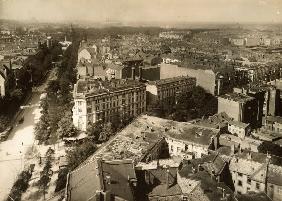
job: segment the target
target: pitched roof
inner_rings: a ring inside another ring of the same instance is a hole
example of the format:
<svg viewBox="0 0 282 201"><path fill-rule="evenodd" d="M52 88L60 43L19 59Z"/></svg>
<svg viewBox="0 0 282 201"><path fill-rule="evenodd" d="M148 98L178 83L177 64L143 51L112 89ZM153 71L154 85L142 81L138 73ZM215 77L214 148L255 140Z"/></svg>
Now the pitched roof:
<svg viewBox="0 0 282 201"><path fill-rule="evenodd" d="M258 193L254 192L248 192L247 194L237 195L236 196L237 200L240 201L272 201L272 199L271 199L263 192Z"/></svg>
<svg viewBox="0 0 282 201"><path fill-rule="evenodd" d="M99 173L100 173L103 184L104 191L110 191L113 195L117 196L126 200L134 200L134 194L130 183L132 179L137 181L136 177L133 162L132 160L117 160L113 161L101 161L101 164L99 168ZM110 182L107 182L107 178L110 178Z"/></svg>
<svg viewBox="0 0 282 201"><path fill-rule="evenodd" d="M69 180L67 186L67 191L68 195L67 197L67 201L80 201L87 200L95 195L97 190L101 189L100 180L99 181L97 161L91 161L80 168L70 172L69 176Z"/></svg>

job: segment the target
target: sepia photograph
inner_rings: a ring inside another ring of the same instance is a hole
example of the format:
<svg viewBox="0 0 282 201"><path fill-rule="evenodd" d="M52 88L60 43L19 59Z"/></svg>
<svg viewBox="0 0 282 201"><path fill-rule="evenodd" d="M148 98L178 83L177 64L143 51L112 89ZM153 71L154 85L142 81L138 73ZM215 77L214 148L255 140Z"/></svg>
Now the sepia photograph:
<svg viewBox="0 0 282 201"><path fill-rule="evenodd" d="M282 0L0 0L0 201L282 201Z"/></svg>

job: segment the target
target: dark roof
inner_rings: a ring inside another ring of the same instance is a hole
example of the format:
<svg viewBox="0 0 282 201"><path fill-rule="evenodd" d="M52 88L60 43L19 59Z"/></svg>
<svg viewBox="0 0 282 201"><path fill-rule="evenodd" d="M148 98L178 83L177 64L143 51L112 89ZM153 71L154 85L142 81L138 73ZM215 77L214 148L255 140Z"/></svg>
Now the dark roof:
<svg viewBox="0 0 282 201"><path fill-rule="evenodd" d="M98 175L98 170L96 161L90 161L83 166L69 173L69 181L67 185L67 193L68 191L67 201L80 201L87 200L92 197L96 194L96 191L101 189L100 181Z"/></svg>
<svg viewBox="0 0 282 201"><path fill-rule="evenodd" d="M191 142L202 145L207 146L209 146L211 143L211 138L215 136L219 133L219 130L210 128L203 127L192 124L187 124L180 129L179 128L179 132L174 132L173 130L169 130L165 133L166 135L175 139L183 140L184 141Z"/></svg>
<svg viewBox="0 0 282 201"><path fill-rule="evenodd" d="M95 79L90 79L84 80L80 79L82 80L78 80L74 90L75 91L74 95L76 96L83 95L90 95L88 96L104 93L109 93L114 92L120 90L124 90L136 87L140 87L145 86L144 84L136 80L115 80L113 79L110 81L107 80L103 81ZM94 68L94 72L95 74L95 70Z"/></svg>
<svg viewBox="0 0 282 201"><path fill-rule="evenodd" d="M254 192L248 192L247 194L237 195L236 197L238 201L272 201L272 199L271 199L263 192L258 193Z"/></svg>
<svg viewBox="0 0 282 201"><path fill-rule="evenodd" d="M221 172L224 168L226 164L225 160L223 158L222 159L220 155L214 153L203 157L202 158L194 159L187 161L184 160L181 169L179 170L179 174L183 177L189 177L190 174L193 173L193 169L196 171L199 165L207 172L211 175L217 175L221 173Z"/></svg>
<svg viewBox="0 0 282 201"><path fill-rule="evenodd" d="M160 197L158 196L163 197L172 196L181 195L182 193L181 189L178 184L173 184L175 185L169 186L167 189L167 184L161 184L159 185L158 185L152 189L152 190L148 195L149 197L153 197L155 196Z"/></svg>
<svg viewBox="0 0 282 201"><path fill-rule="evenodd" d="M267 115L266 120L279 123L282 124L282 117L278 116L268 116Z"/></svg>
<svg viewBox="0 0 282 201"><path fill-rule="evenodd" d="M233 193L231 189L227 187L224 183L221 182L219 183L211 178L209 174L207 172L203 171L200 171L190 176L189 179L200 181L200 185L196 186L196 187L190 194L189 199L194 201L195 200L200 200L204 197L208 197L208 200L212 201L216 201L221 200L219 199L223 197L223 193L221 189L223 189L225 190L225 194L229 194L230 195L228 200L233 200Z"/></svg>
<svg viewBox="0 0 282 201"><path fill-rule="evenodd" d="M136 177L133 162L132 160L116 160L114 161L100 161L101 163L99 167L99 172L101 176L101 179L103 183L104 191L110 191L113 195L117 196L126 200L134 200L134 196L130 180L135 180L136 182ZM110 178L110 182L107 182L107 177Z"/></svg>
<svg viewBox="0 0 282 201"><path fill-rule="evenodd" d="M219 97L226 99L238 102L245 102L256 99L252 97L247 95L236 93L229 93L227 94L222 95Z"/></svg>

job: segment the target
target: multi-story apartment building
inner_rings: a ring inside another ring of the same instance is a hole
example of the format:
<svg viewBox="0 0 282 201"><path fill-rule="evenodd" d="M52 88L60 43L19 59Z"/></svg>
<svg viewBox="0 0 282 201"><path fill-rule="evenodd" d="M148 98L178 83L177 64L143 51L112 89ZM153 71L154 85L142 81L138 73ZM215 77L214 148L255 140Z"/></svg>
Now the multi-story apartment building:
<svg viewBox="0 0 282 201"><path fill-rule="evenodd" d="M191 91L192 88L196 86L196 79L188 76L178 76L180 77L170 78L148 82L147 87L146 85L147 95L147 103L150 104L162 103L167 102L165 103L171 104L175 103L177 95L183 93Z"/></svg>
<svg viewBox="0 0 282 201"><path fill-rule="evenodd" d="M136 116L140 114L146 110L146 86L138 81L132 80L118 80L106 81L94 80L88 79L90 80L78 80L74 87L74 91L73 95L74 99L73 116L73 122L76 127L81 130L86 131L88 124L94 123L98 121L102 121L106 122L111 120L113 116L117 115L117 114L121 116L121 118L125 116Z"/></svg>
<svg viewBox="0 0 282 201"><path fill-rule="evenodd" d="M244 194L250 192L250 191L255 192L265 192L272 200L277 201L282 201L282 179L281 181L282 169L278 162L281 162L281 158L267 155L261 153L247 152L243 152L237 156L233 157L230 162L229 167L233 182L236 193L240 194Z"/></svg>
<svg viewBox="0 0 282 201"><path fill-rule="evenodd" d="M258 113L258 100L253 97L244 94L238 93L229 93L218 97L218 113L225 112L229 117L233 118L233 120L240 122L246 123L250 123L251 127L256 127L258 123L262 119L261 114Z"/></svg>

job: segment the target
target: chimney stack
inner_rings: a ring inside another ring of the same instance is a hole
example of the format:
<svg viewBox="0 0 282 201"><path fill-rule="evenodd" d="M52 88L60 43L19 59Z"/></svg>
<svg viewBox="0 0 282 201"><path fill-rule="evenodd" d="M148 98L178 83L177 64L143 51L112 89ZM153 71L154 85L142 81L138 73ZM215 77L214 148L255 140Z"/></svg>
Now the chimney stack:
<svg viewBox="0 0 282 201"><path fill-rule="evenodd" d="M235 146L236 145L232 144L231 149L231 154L234 155L235 153Z"/></svg>
<svg viewBox="0 0 282 201"><path fill-rule="evenodd" d="M167 187L166 185L167 189L170 187L169 182L169 171L170 173L169 169L167 169L166 176L166 183Z"/></svg>
<svg viewBox="0 0 282 201"><path fill-rule="evenodd" d="M131 74L132 79L135 80L135 67L130 68L132 69Z"/></svg>
<svg viewBox="0 0 282 201"><path fill-rule="evenodd" d="M251 152L248 152L247 157L250 161L252 159L252 155Z"/></svg>

